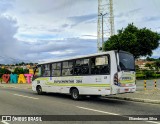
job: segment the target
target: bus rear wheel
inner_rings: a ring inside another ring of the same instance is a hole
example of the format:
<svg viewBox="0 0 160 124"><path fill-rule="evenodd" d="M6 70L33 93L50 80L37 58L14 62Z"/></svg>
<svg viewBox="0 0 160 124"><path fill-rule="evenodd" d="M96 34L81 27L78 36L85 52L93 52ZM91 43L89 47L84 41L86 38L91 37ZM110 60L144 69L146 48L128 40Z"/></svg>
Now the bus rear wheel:
<svg viewBox="0 0 160 124"><path fill-rule="evenodd" d="M38 94L38 95L42 95L43 94L41 86L37 86L36 90Z"/></svg>
<svg viewBox="0 0 160 124"><path fill-rule="evenodd" d="M71 96L73 100L79 100L80 98L79 92L78 89L75 88L71 90Z"/></svg>

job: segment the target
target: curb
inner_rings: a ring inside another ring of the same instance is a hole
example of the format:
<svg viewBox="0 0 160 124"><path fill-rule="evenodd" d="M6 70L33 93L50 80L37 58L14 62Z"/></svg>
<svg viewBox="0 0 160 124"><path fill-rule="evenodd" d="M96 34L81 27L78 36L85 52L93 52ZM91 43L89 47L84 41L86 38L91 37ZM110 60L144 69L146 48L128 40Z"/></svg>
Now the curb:
<svg viewBox="0 0 160 124"><path fill-rule="evenodd" d="M156 104L160 104L160 100L156 100L144 99L136 98L122 97L106 97L109 98L122 100L133 101L138 102L149 103Z"/></svg>
<svg viewBox="0 0 160 124"><path fill-rule="evenodd" d="M25 89L33 89L31 87L21 88L21 87L9 86L4 86L0 85L0 87L12 88Z"/></svg>

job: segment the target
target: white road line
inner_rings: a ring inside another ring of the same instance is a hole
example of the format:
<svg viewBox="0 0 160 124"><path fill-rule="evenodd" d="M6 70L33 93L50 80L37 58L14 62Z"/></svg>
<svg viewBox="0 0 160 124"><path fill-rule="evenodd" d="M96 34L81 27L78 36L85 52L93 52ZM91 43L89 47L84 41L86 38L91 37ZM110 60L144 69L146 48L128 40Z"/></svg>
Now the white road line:
<svg viewBox="0 0 160 124"><path fill-rule="evenodd" d="M119 114L107 112L99 110L88 108L77 106L75 106L79 108L88 110L98 112L107 114L114 115L119 115Z"/></svg>
<svg viewBox="0 0 160 124"><path fill-rule="evenodd" d="M125 116L115 113L108 112L94 109L83 107L79 106L75 106L82 109L83 109L97 112L111 115L117 115L123 117L130 118L127 116ZM159 122L153 121L144 121L150 123L160 124Z"/></svg>
<svg viewBox="0 0 160 124"><path fill-rule="evenodd" d="M160 122L152 121L145 121L151 123L160 124Z"/></svg>
<svg viewBox="0 0 160 124"><path fill-rule="evenodd" d="M9 123L5 121L0 121L4 124L9 124Z"/></svg>
<svg viewBox="0 0 160 124"><path fill-rule="evenodd" d="M149 103L144 102L132 101L121 99L108 98L104 98L102 99L107 99L111 100L120 101L133 102L139 104L139 103L144 104L153 105L156 106L154 105L158 106L157 105L159 106L159 104Z"/></svg>
<svg viewBox="0 0 160 124"><path fill-rule="evenodd" d="M32 99L38 99L40 98L26 96L18 94L12 94L14 95L22 97L24 97Z"/></svg>

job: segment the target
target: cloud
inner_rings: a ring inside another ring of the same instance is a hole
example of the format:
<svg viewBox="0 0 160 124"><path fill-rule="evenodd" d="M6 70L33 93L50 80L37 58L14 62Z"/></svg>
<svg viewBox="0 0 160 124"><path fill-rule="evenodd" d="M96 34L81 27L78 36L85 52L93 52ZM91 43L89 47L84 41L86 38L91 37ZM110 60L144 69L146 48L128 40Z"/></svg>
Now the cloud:
<svg viewBox="0 0 160 124"><path fill-rule="evenodd" d="M8 9L12 9L13 8L12 3L13 5L14 0L6 0L8 1L4 0L0 0L0 13L2 13L8 10Z"/></svg>
<svg viewBox="0 0 160 124"><path fill-rule="evenodd" d="M79 24L80 23L90 21L97 18L97 14L90 14L88 15L75 16L69 17L67 18L72 21L73 22L75 23L71 26L75 26Z"/></svg>
<svg viewBox="0 0 160 124"><path fill-rule="evenodd" d="M35 0L31 1L27 0L0 0L0 15L6 15L0 17L0 63L11 63L17 61L30 61L32 62L50 59L60 58L85 54L95 53L97 49L97 42L96 37L97 33L98 1L96 0L79 0L81 1L73 0ZM114 1L114 5L115 21L115 29L120 29L123 27L127 26L127 24L132 22L140 28L143 27L156 28L156 31L160 32L159 25L159 8L158 6L159 0L148 0L147 2L144 0L140 1L136 0L131 1L121 0L121 2L117 1ZM139 4L144 3L146 4Z"/></svg>
<svg viewBox="0 0 160 124"><path fill-rule="evenodd" d="M80 50L81 52L77 54L79 54L84 53L81 51L85 51L85 49L87 50L89 48L93 48L91 47L95 48L96 46L96 40L89 39L73 38L68 38L63 40L58 40L42 41L44 40L40 41L31 43L30 45L32 45L32 48L29 49L30 52L51 52L62 51L69 50L78 51Z"/></svg>
<svg viewBox="0 0 160 124"><path fill-rule="evenodd" d="M0 16L0 28L1 26L0 31L0 48L1 46L0 51L1 51L0 54L8 55L14 51L15 51L17 50L13 48L15 47L17 42L16 39L13 38L17 31L16 21L11 18L7 18L3 16Z"/></svg>
<svg viewBox="0 0 160 124"><path fill-rule="evenodd" d="M18 36L28 39L26 38L31 39L37 39L35 40L39 39L37 40L49 39L53 39L57 37L56 35L52 34L21 34ZM55 32L59 31L55 29L53 30L48 30L51 32Z"/></svg>
<svg viewBox="0 0 160 124"><path fill-rule="evenodd" d="M141 8L135 8L137 9L133 9L127 12L131 14L139 12L143 9Z"/></svg>
<svg viewBox="0 0 160 124"><path fill-rule="evenodd" d="M1 15L0 20L0 63L14 63L23 61L28 62L36 62L42 60L59 58L72 56L79 55L83 55L87 53L95 53L96 51L96 42L98 42L94 39L83 39L78 37L72 38L68 38L61 40L51 40L47 39L43 40L42 39L49 36L34 36L33 34L32 38L37 38L38 37L42 40L38 40L34 42L30 42L18 40L14 37L18 30L17 24L16 20L14 20L11 18L7 18ZM31 39L31 36L25 35L23 36L30 37Z"/></svg>
<svg viewBox="0 0 160 124"><path fill-rule="evenodd" d="M65 28L69 26L69 24L63 24L62 23L61 28Z"/></svg>
<svg viewBox="0 0 160 124"><path fill-rule="evenodd" d="M160 16L153 16L149 17L145 17L141 20L146 22L153 21L160 21Z"/></svg>
<svg viewBox="0 0 160 124"><path fill-rule="evenodd" d="M137 8L135 9L129 10L126 12L121 12L116 15L115 14L115 18L119 18L133 16L131 15L139 12L143 9L141 8Z"/></svg>
<svg viewBox="0 0 160 124"><path fill-rule="evenodd" d="M64 58L81 55L89 54L94 53L96 52L96 48L97 40L93 39L89 39L73 38L66 38L68 39L60 40L43 41L34 42L29 44L27 48L28 50L28 52L26 54L27 58L33 61L42 61L51 60L59 58Z"/></svg>
<svg viewBox="0 0 160 124"><path fill-rule="evenodd" d="M157 49L153 51L152 57L157 58L159 58L160 56L159 52L160 54L160 47L158 48Z"/></svg>

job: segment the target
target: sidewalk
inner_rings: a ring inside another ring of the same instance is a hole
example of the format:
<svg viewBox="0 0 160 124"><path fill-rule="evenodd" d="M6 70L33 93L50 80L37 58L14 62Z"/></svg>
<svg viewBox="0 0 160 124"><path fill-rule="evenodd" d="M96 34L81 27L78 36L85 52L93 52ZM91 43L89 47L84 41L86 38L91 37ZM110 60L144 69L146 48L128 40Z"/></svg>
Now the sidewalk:
<svg viewBox="0 0 160 124"><path fill-rule="evenodd" d="M144 88L140 86L137 85L137 91L134 93L128 93L113 95L107 96L105 97L115 99L126 100L140 102L148 103L159 104L160 104L160 89L158 86L157 89L151 88L150 88L146 90L144 90ZM23 89L30 89L31 91L32 87L32 84L9 84L3 83L1 84L0 82L0 87L16 88Z"/></svg>
<svg viewBox="0 0 160 124"><path fill-rule="evenodd" d="M158 90L149 90L143 91L145 90L141 91L137 91L134 93L119 94L115 95L107 96L107 98L111 98L115 99L126 100L139 102L150 103L156 104L160 104L160 89L156 89Z"/></svg>
<svg viewBox="0 0 160 124"><path fill-rule="evenodd" d="M8 84L4 83L0 83L0 87L14 88L25 89L32 89L32 84L26 84L28 83L24 84L9 84L11 83Z"/></svg>

